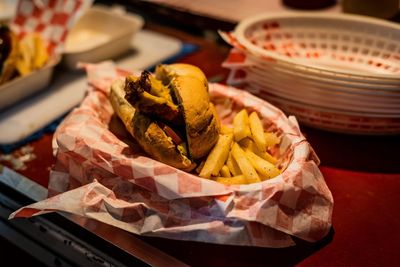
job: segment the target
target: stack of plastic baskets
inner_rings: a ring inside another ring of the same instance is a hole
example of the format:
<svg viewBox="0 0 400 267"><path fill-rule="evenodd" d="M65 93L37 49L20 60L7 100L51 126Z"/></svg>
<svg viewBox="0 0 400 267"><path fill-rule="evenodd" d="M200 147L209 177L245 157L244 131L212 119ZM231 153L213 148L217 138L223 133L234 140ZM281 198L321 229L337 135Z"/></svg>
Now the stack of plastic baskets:
<svg viewBox="0 0 400 267"><path fill-rule="evenodd" d="M333 131L360 134L400 134L400 25L382 20L361 16L343 14L286 13L282 14L263 14L243 20L237 26L234 31L229 33L221 32L222 37L234 47L223 65L231 70L227 83L249 91L267 100L280 108L289 115L295 115L301 123L315 127Z"/></svg>

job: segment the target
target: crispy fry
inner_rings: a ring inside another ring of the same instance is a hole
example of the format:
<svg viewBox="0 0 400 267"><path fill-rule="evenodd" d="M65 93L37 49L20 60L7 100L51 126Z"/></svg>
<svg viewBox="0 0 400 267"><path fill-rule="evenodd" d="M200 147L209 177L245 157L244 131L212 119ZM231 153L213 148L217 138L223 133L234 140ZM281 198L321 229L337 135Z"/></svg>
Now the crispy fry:
<svg viewBox="0 0 400 267"><path fill-rule="evenodd" d="M279 175L281 172L275 165L278 160L268 152L268 147L276 145L280 143L280 138L274 133L264 131L262 123L257 113L253 111L249 116L246 109L242 109L235 116L233 120L233 126L221 125L221 134L233 134L234 141L232 141L225 164L218 168L220 173L212 172L211 167L204 167L202 171L203 175L215 176L220 175L215 180L225 184L234 184L253 183L263 181Z"/></svg>
<svg viewBox="0 0 400 267"><path fill-rule="evenodd" d="M227 165L225 165L221 168L220 173L222 177L230 177L232 176Z"/></svg>
<svg viewBox="0 0 400 267"><path fill-rule="evenodd" d="M249 150L251 151L260 157L268 161L273 164L275 164L277 163L277 159L266 151L265 152L261 152L252 140L248 138L244 138L246 139L242 139L239 143L244 150Z"/></svg>
<svg viewBox="0 0 400 267"><path fill-rule="evenodd" d="M229 154L230 147L233 140L233 134L229 134L225 135L220 135L216 145L214 147L209 154L205 163L199 175L201 177L210 179L211 175L217 176L220 170L224 164Z"/></svg>
<svg viewBox="0 0 400 267"><path fill-rule="evenodd" d="M230 152L228 158L226 162L226 164L228 167L231 173L235 176L242 174L242 173L236 161L233 157L232 152Z"/></svg>
<svg viewBox="0 0 400 267"><path fill-rule="evenodd" d="M276 158L269 153L267 152L265 152L260 156L269 162L275 165L278 161Z"/></svg>
<svg viewBox="0 0 400 267"><path fill-rule="evenodd" d="M18 43L18 49L20 54L16 62L16 66L18 70L21 75L25 75L31 72L44 66L47 61L48 61L49 57L45 43L41 36L35 33L31 33L23 37Z"/></svg>
<svg viewBox="0 0 400 267"><path fill-rule="evenodd" d="M228 177L218 177L217 176L216 181L227 185L234 185L247 184L247 181L244 175L236 175L238 176Z"/></svg>
<svg viewBox="0 0 400 267"><path fill-rule="evenodd" d="M221 134L232 134L233 132L233 128L226 125L221 125Z"/></svg>
<svg viewBox="0 0 400 267"><path fill-rule="evenodd" d="M254 143L252 139L248 137L244 138L237 143L239 144L241 148L245 149L249 148L249 150L250 148L251 150L254 145Z"/></svg>
<svg viewBox="0 0 400 267"><path fill-rule="evenodd" d="M34 38L35 48L35 55L33 61L33 67L36 69L42 68L46 63L49 59L49 54L48 54L46 45L44 41L39 34L35 34L33 38Z"/></svg>
<svg viewBox="0 0 400 267"><path fill-rule="evenodd" d="M280 143L280 138L275 134L277 133L270 132L266 132L264 133L266 146L268 147L276 145Z"/></svg>
<svg viewBox="0 0 400 267"><path fill-rule="evenodd" d="M232 154L238 165L241 171L245 177L248 183L252 183L259 182L261 181L256 171L252 165L247 158L245 153L240 147L237 143L234 143L232 147Z"/></svg>
<svg viewBox="0 0 400 267"><path fill-rule="evenodd" d="M250 150L245 150L245 154L247 158L255 169L257 169L255 170L263 176L261 177L266 177L267 179L272 178L280 174L280 170L272 164L269 162L258 156Z"/></svg>
<svg viewBox="0 0 400 267"><path fill-rule="evenodd" d="M249 124L251 131L252 138L254 141L257 147L261 152L265 152L266 150L266 140L265 138L263 126L261 121L256 112L252 112L249 117Z"/></svg>
<svg viewBox="0 0 400 267"><path fill-rule="evenodd" d="M246 137L250 137L251 133L249 125L249 120L247 111L243 108L241 111L236 114L233 120L233 131L236 143Z"/></svg>

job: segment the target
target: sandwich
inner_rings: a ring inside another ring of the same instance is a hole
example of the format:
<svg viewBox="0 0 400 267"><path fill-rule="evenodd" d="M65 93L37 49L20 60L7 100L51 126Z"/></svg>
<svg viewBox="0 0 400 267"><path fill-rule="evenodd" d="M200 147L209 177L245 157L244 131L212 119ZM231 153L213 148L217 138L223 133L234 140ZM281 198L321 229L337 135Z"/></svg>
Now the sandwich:
<svg viewBox="0 0 400 267"><path fill-rule="evenodd" d="M110 101L116 113L123 123L128 131L147 154L157 160L182 170L189 171L193 170L200 161L205 158L217 142L219 135L219 123L214 106L209 100L208 83L204 74L198 67L187 64L158 65L154 74L144 70L139 76L131 75L122 80L117 80L112 84L110 94Z"/></svg>

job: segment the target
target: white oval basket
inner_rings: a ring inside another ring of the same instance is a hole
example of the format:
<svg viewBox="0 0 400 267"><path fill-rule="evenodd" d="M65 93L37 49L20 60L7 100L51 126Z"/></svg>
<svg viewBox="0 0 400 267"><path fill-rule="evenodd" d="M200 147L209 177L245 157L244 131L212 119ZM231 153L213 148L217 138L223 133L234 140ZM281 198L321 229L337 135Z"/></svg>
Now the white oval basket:
<svg viewBox="0 0 400 267"><path fill-rule="evenodd" d="M377 77L381 79L389 79L400 80L400 25L382 20L362 16L345 14L287 13L277 14L263 14L246 19L239 23L234 32L234 36L243 47L251 53L262 57L321 69L333 72L351 74L359 76Z"/></svg>

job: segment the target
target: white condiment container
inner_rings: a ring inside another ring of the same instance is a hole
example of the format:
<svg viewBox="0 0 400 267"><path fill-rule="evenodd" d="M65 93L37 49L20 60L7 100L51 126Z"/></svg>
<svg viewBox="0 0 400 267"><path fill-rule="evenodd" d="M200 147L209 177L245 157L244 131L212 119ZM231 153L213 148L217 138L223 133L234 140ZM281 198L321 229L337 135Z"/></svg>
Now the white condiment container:
<svg viewBox="0 0 400 267"><path fill-rule="evenodd" d="M77 22L68 35L65 46L62 63L70 69L75 69L78 62L86 62L93 63L116 58L132 48L131 41L134 36L142 27L144 23L141 17L133 14L129 14L119 9L111 8L107 8L103 6L95 5L90 8Z"/></svg>
<svg viewBox="0 0 400 267"><path fill-rule="evenodd" d="M60 61L60 57L56 56L55 58L51 60L42 68L34 71L24 76L17 77L7 82L0 86L0 111L37 92L45 88L50 83L52 75L54 68Z"/></svg>

